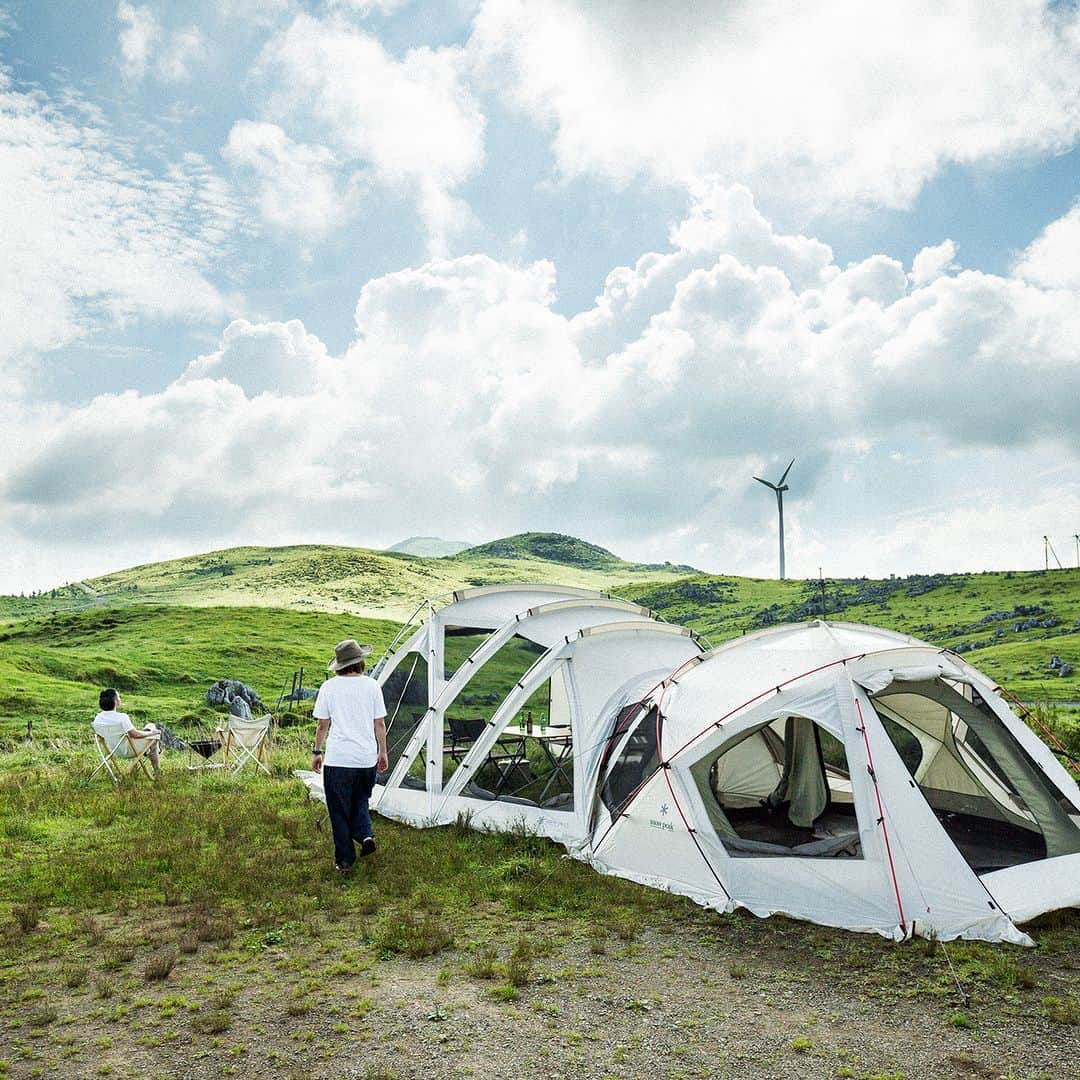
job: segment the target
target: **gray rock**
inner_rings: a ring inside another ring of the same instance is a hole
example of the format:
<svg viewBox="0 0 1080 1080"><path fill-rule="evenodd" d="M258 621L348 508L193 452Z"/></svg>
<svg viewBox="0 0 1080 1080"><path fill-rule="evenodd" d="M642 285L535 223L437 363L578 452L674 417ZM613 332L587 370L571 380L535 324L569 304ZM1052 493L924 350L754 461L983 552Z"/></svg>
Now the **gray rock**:
<svg viewBox="0 0 1080 1080"><path fill-rule="evenodd" d="M232 716L246 721L253 719L251 708L243 698L238 695L228 704L228 713Z"/></svg>
<svg viewBox="0 0 1080 1080"><path fill-rule="evenodd" d="M212 705L231 705L234 700L239 699L245 703L250 711L255 710L262 712L268 711L255 690L238 680L224 679L214 683L207 692L207 702Z"/></svg>

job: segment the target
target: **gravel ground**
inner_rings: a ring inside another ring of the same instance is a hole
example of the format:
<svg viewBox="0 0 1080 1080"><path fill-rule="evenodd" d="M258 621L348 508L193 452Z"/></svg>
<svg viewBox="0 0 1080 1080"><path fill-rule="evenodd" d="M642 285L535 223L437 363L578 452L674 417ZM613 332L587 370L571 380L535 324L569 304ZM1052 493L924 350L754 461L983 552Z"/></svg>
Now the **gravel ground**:
<svg viewBox="0 0 1080 1080"><path fill-rule="evenodd" d="M1039 1002L1077 992L1075 956L1007 952L1032 965L1037 983L1027 990L993 991L970 976L966 1005L950 984L942 951L875 942L784 922L702 916L693 926L643 930L630 940L594 928L529 921L500 912L479 915L455 945L425 959L377 958L361 943L362 915L271 945L241 941L181 957L166 982L146 983L138 957L105 999L93 983L49 991L57 1017L36 1027L29 1018L42 999L28 992L40 970L8 985L0 1043L0 1076L276 1077L442 1080L459 1077L604 1080L616 1077L807 1078L993 1078L1058 1080L1079 1077L1080 1027L1053 1020ZM499 993L513 994L504 978L479 978L474 964L484 948L504 961L523 932L538 952L516 998L499 1000Z"/></svg>

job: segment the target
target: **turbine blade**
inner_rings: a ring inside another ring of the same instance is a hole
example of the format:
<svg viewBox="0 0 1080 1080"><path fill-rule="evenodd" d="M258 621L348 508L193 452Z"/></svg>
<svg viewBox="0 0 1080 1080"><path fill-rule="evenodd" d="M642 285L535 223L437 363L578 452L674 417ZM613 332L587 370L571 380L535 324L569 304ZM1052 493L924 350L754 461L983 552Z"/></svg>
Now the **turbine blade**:
<svg viewBox="0 0 1080 1080"><path fill-rule="evenodd" d="M795 459L794 457L785 470L778 483L779 485L783 485L790 470L794 463Z"/></svg>
<svg viewBox="0 0 1080 1080"><path fill-rule="evenodd" d="M775 491L777 486L768 481L755 476L753 479Z"/></svg>

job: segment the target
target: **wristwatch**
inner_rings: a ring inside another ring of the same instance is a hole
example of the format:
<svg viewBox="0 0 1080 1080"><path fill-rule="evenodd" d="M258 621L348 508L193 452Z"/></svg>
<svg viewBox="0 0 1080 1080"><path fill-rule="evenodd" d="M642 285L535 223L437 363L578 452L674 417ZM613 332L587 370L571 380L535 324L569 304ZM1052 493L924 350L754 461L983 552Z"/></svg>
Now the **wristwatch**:
<svg viewBox="0 0 1080 1080"><path fill-rule="evenodd" d="M313 745L311 749L313 755L324 755L324 750L317 747Z"/></svg>

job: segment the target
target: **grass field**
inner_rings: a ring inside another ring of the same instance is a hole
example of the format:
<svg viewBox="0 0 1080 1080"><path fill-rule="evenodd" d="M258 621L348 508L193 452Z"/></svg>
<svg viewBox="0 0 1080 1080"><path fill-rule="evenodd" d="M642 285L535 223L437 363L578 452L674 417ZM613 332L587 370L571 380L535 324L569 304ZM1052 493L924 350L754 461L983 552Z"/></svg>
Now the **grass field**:
<svg viewBox="0 0 1080 1080"><path fill-rule="evenodd" d="M346 636L369 641L381 652L398 628L392 623L347 616L262 608L151 606L99 607L9 622L0 626L0 740L11 740L24 733L29 719L36 738L44 740L84 730L96 711L97 692L104 686L114 686L123 693L125 708L137 723L147 719L185 730L199 723L213 723L221 714L206 704L206 689L219 678L237 678L253 686L271 708L293 672L304 666L306 684L316 686L323 680L334 643Z"/></svg>
<svg viewBox="0 0 1080 1080"><path fill-rule="evenodd" d="M344 881L332 871L323 809L307 801L290 768L307 762L305 733L286 731L276 746L272 778L188 772L173 753L159 783L84 783L92 756L60 741L45 752L0 755L0 1076L361 1076L376 1080L410 1077L843 1076L877 1080L928 1076L1063 1077L1078 1047L1080 916L1058 915L1031 928L1040 948L1028 953L973 944L895 946L881 939L786 922L711 914L680 898L601 876L541 838L458 829L414 830L379 821L380 852Z"/></svg>
<svg viewBox="0 0 1080 1080"><path fill-rule="evenodd" d="M0 598L0 1076L358 1076L373 1080L413 1077L850 1077L883 1080L936 1076L1054 1080L1067 1075L1080 1050L1080 914L1061 913L1030 928L1039 948L1029 953L965 944L904 946L784 921L710 915L684 900L597 874L536 837L487 835L459 827L422 831L379 822L380 852L345 883L332 872L324 809L309 802L290 770L309 763L310 705L280 716L272 778L188 772L184 753L167 752L158 784L84 783L93 763L87 728L103 684L121 688L127 712L189 734L221 717L204 699L209 683L227 676L252 684L270 706L298 667L317 686L335 640L352 635L383 649L398 631L393 612L411 612L423 595L469 584L528 579L610 589L704 633L713 644L775 623L820 615L820 592L813 583L764 581L625 564L599 549L532 535L438 561L327 548L242 549L126 571L41 596ZM1077 676L1057 677L1048 666L1051 654L1080 667L1080 572L940 576L826 583L828 617L885 625L955 649L1023 698L1041 702L1040 717L1080 752ZM515 673L532 654L505 659Z"/></svg>

